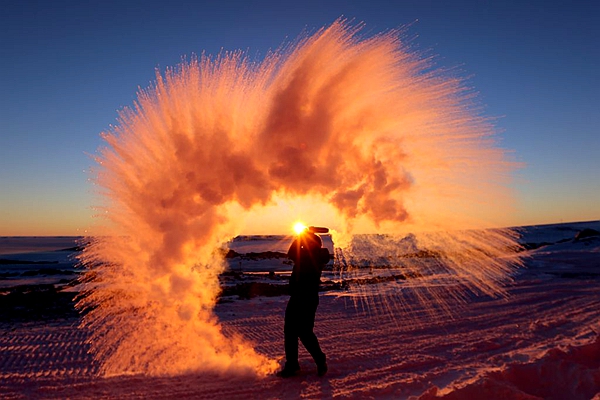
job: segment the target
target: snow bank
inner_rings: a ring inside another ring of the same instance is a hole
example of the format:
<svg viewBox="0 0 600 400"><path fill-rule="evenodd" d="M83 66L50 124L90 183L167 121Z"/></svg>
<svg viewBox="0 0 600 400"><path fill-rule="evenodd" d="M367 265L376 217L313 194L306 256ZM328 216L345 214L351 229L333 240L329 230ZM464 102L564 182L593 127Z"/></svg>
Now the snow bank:
<svg viewBox="0 0 600 400"><path fill-rule="evenodd" d="M417 399L422 400L447 399L445 400L476 399L498 400L505 399L558 399L585 400L600 396L600 335L595 341L589 344L577 347L569 347L563 350L558 348L549 351L541 358L531 363L511 363L498 371L486 372L475 380L463 386L444 391L436 387L431 388Z"/></svg>

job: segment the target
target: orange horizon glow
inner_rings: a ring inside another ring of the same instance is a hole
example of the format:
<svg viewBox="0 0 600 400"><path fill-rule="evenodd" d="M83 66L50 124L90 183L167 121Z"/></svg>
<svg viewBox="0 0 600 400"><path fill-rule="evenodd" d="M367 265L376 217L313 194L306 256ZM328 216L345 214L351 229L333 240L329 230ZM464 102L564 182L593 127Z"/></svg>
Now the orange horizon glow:
<svg viewBox="0 0 600 400"><path fill-rule="evenodd" d="M326 203L298 198L296 199L277 199L269 206L263 207L248 215L239 230L232 231L232 235L290 235L290 227L297 221L312 221L313 225L326 226L339 231L343 229L343 222ZM71 218L64 215L48 214L38 214L34 211L25 216L20 214L7 216L3 216L0 220L0 237L22 237L89 236L95 236L93 226L96 219L82 212ZM522 211L497 222L496 226L503 227L518 227L525 226L598 221L600 217L597 213L580 210L569 210L565 212L555 209L547 211L549 215L536 215L528 216ZM371 225L360 222L355 225L355 233L379 233L378 229Z"/></svg>

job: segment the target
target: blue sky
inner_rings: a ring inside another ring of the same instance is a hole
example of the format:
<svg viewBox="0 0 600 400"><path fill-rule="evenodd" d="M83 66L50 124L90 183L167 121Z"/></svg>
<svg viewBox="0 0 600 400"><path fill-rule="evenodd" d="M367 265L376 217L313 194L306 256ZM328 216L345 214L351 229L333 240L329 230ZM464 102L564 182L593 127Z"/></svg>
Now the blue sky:
<svg viewBox="0 0 600 400"><path fill-rule="evenodd" d="M482 1L335 1L319 2L225 1L206 4L199 2L154 2L4 1L0 18L0 120L0 235L82 235L90 220L93 197L86 170L94 164L90 157L102 143L99 134L117 121L117 110L134 103L138 87L146 87L154 80L155 70L177 65L185 55L242 49L259 58L285 41L293 40L303 31L313 32L342 16L365 24L365 35L409 25L407 35L414 49L437 55L437 65L457 69L479 93L487 116L497 117L502 147L513 150L515 159L526 164L515 176L517 210L507 223L516 225L581 220L600 219L600 75L597 70L600 63L600 3L588 1L512 1Z"/></svg>

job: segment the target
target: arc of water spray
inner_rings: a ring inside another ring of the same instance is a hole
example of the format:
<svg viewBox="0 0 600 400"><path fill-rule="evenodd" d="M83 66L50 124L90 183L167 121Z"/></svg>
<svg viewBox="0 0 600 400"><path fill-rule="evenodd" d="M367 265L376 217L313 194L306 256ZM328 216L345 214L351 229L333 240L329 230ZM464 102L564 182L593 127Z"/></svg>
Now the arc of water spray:
<svg viewBox="0 0 600 400"><path fill-rule="evenodd" d="M307 196L332 205L347 236L362 221L399 236L414 231L419 245L443 255L437 260L468 289L494 295L502 292L502 285L513 265L500 255L515 244L514 235L508 230L476 231L487 208L503 210L507 194L505 179L514 165L507 161L504 151L494 146L494 128L477 113L471 93L461 81L433 70L430 61L409 50L395 31L361 39L360 29L339 21L285 49L268 55L262 62L250 62L243 52L224 53L215 58L201 56L157 76L156 85L140 92L134 107L121 112L119 124L103 135L107 145L99 151L94 179L102 197L98 210L103 220L80 258L87 271L84 276L85 290L77 306L87 311L82 324L92 332L91 345L105 375L129 373L170 374L201 370L267 373L275 367L274 362L255 352L251 343L241 338L225 337L212 311L219 292L218 275L226 268L218 246L241 231L235 213L248 214L278 198ZM361 254L361 247L347 240L343 255L350 262ZM395 248L378 244L366 251L383 252ZM407 261L407 267L421 273L424 266ZM443 301L440 297L424 296L423 301ZM336 244L343 244L341 234Z"/></svg>

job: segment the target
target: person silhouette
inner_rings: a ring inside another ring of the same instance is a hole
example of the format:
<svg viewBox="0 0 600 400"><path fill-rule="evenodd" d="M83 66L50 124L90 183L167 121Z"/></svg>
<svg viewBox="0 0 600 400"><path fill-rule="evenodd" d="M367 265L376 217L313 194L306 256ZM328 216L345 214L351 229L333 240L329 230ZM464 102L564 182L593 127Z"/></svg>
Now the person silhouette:
<svg viewBox="0 0 600 400"><path fill-rule="evenodd" d="M322 239L313 232L312 227L300 233L291 244L287 254L294 264L289 283L289 289L290 297L285 311L284 334L284 342L286 361L284 367L277 375L286 378L296 375L300 370L298 359L298 338L316 362L318 375L323 376L327 371L326 356L322 351L317 338L313 331L316 312L319 302L319 288L321 273L325 265L329 260L329 253L327 248L322 248Z"/></svg>

